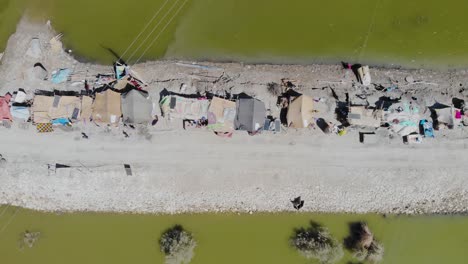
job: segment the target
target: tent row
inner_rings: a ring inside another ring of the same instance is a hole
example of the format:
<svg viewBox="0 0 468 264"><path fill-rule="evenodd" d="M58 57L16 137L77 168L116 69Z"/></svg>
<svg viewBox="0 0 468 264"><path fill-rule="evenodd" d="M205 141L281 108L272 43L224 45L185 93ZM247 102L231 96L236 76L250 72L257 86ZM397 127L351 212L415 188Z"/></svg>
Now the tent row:
<svg viewBox="0 0 468 264"><path fill-rule="evenodd" d="M147 124L154 119L154 104L146 91L137 89L119 90L109 88L101 90L97 90L94 94L56 91L52 92L42 91L37 91L29 104L22 102L26 111L23 120L27 122L28 118L35 124L69 124L73 122L87 122L92 121L97 123L116 124L120 122L132 124ZM254 132L261 130L279 130L280 124L275 124L273 117L267 117L267 110L264 103L258 99L247 96L240 97L235 100L230 100L215 96L204 97L197 95L170 94L161 96L159 106L163 116L171 119L194 120L207 120L207 127L212 130L222 132L227 132L235 130ZM317 111L313 108L314 104L313 98L305 95L301 95L291 101L288 107L287 118L287 127L304 128L315 122L314 116ZM0 98L0 119L12 121L10 109L14 108L14 102L10 108L12 98L25 96L19 92L13 96L9 95Z"/></svg>
<svg viewBox="0 0 468 264"><path fill-rule="evenodd" d="M122 119L124 123L149 123L152 119L153 104L147 92L134 89L124 93L119 93L110 89L95 94L94 98L89 95L82 95L75 93L55 91L56 92L37 91L33 98L32 102L17 102L20 100L12 100L13 95L9 94L0 98L0 103L1 109L0 116L0 120L14 121L11 115L12 110L21 105L26 110L20 118L24 121L30 120L35 124L62 124L72 122L81 121L86 122L91 120L98 123L113 124L119 123ZM17 92L14 97L18 97L23 92Z"/></svg>

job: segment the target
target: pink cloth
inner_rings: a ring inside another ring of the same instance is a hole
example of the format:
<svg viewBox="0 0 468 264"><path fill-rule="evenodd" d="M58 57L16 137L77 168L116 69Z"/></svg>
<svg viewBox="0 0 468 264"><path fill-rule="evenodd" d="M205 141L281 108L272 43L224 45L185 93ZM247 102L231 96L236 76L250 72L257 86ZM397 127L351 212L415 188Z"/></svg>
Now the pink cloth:
<svg viewBox="0 0 468 264"><path fill-rule="evenodd" d="M461 111L457 110L456 110L455 114L455 118L457 119L461 119L462 118Z"/></svg>
<svg viewBox="0 0 468 264"><path fill-rule="evenodd" d="M11 99L12 96L9 93L2 97L0 95L0 121L5 120L13 121L10 111L10 108L9 103Z"/></svg>

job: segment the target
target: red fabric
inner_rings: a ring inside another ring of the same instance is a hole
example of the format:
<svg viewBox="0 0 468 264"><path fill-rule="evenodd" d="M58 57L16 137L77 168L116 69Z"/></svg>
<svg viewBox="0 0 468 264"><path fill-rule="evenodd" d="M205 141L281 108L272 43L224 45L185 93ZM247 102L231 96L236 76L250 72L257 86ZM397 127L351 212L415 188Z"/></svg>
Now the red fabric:
<svg viewBox="0 0 468 264"><path fill-rule="evenodd" d="M0 97L0 121L3 120L7 120L12 121L12 116L11 116L9 103L11 99L12 96L9 94L4 95L6 96Z"/></svg>

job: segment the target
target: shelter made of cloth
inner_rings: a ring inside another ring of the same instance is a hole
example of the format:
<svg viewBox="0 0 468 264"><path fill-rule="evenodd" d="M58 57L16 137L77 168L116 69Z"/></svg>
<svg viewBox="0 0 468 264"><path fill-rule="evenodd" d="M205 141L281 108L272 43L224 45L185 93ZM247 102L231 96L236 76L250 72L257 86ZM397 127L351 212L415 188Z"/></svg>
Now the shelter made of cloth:
<svg viewBox="0 0 468 264"><path fill-rule="evenodd" d="M11 115L9 103L10 103L12 97L11 94L8 93L4 96L0 96L0 121L7 120L12 121L12 115Z"/></svg>
<svg viewBox="0 0 468 264"><path fill-rule="evenodd" d="M246 99L241 99L237 100L236 105L236 118L234 124L236 130L244 130L250 132L258 131L264 123L266 116L266 111L265 104L261 101L257 99L251 98Z"/></svg>
<svg viewBox="0 0 468 264"><path fill-rule="evenodd" d="M89 121L92 116L92 114L93 108L92 110L93 103L93 99L89 96L83 96L81 102L81 109L80 120L85 121Z"/></svg>
<svg viewBox="0 0 468 264"><path fill-rule="evenodd" d="M161 110L164 116L170 116L171 118L190 119L196 120L208 117L208 109L210 105L209 100L202 98L190 98L174 95L170 95L163 98L160 103Z"/></svg>
<svg viewBox="0 0 468 264"><path fill-rule="evenodd" d="M234 130L234 122L236 115L236 103L231 101L226 100L218 97L213 97L208 112L208 117L209 127L214 130L220 132L226 132Z"/></svg>
<svg viewBox="0 0 468 264"><path fill-rule="evenodd" d="M447 128L452 129L460 125L461 119L461 110L453 107L446 104L442 104L437 102L433 105L428 107L430 109L434 124L434 128L437 130L443 128ZM457 112L460 116L457 119Z"/></svg>
<svg viewBox="0 0 468 264"><path fill-rule="evenodd" d="M134 89L122 95L122 109L123 119L124 123L140 124L149 123L152 119L153 104L147 93Z"/></svg>
<svg viewBox="0 0 468 264"><path fill-rule="evenodd" d="M81 109L81 102L80 97L72 96L54 96L54 102L52 106L49 110L49 116L51 120L55 119L64 118L74 119L76 120L79 118L79 114Z"/></svg>
<svg viewBox="0 0 468 264"><path fill-rule="evenodd" d="M101 93L97 93L94 101L93 106L92 117L95 122L110 124L114 124L118 123L120 118L122 114L121 107L121 95L109 89Z"/></svg>
<svg viewBox="0 0 468 264"><path fill-rule="evenodd" d="M50 123L51 119L49 115L49 111L52 107L54 102L54 96L37 95L34 97L34 101L32 107L33 118L33 122L36 124L41 123Z"/></svg>
<svg viewBox="0 0 468 264"><path fill-rule="evenodd" d="M287 118L288 126L295 128L307 128L310 124L314 122L314 113L317 112L313 109L314 101L312 97L304 95L301 95L293 100L288 107Z"/></svg>

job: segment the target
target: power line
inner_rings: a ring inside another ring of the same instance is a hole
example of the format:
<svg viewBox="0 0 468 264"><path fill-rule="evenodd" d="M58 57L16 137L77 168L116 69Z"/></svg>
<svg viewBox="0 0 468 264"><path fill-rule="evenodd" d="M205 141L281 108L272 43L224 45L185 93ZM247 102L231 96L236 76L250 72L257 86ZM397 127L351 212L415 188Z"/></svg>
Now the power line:
<svg viewBox="0 0 468 264"><path fill-rule="evenodd" d="M177 0L166 13L160 20L156 25L146 37L140 44L132 53L128 59L129 62L133 57L141 48L151 36L159 26L164 20L178 4L180 0Z"/></svg>
<svg viewBox="0 0 468 264"><path fill-rule="evenodd" d="M170 0L166 0L162 6L159 9L153 16L151 19L141 31L134 39L124 52L120 57L119 60L121 60L127 53L130 49L147 29L148 29L149 25L154 21L159 14L169 1Z"/></svg>
<svg viewBox="0 0 468 264"><path fill-rule="evenodd" d="M372 18L364 42L360 53L358 59L359 60L361 59L367 47L368 42L370 35L372 32L374 27L377 11L379 7L381 0L377 0L376 3Z"/></svg>
<svg viewBox="0 0 468 264"><path fill-rule="evenodd" d="M12 204L8 204L8 206L7 204L4 210L3 208L1 215L0 213L0 218L1 218L10 206Z"/></svg>
<svg viewBox="0 0 468 264"><path fill-rule="evenodd" d="M8 222L4 225L0 231L0 234L4 232L8 226L9 226L16 216L20 208L21 207L17 207L16 211L14 213L10 218Z"/></svg>
<svg viewBox="0 0 468 264"><path fill-rule="evenodd" d="M144 51L143 53L134 64L134 65L138 63L143 57L146 53L154 44L159 38L160 36L165 30L169 25L182 9L186 4L188 1L189 0L185 0L183 3L172 17L165 26L150 44Z"/></svg>

